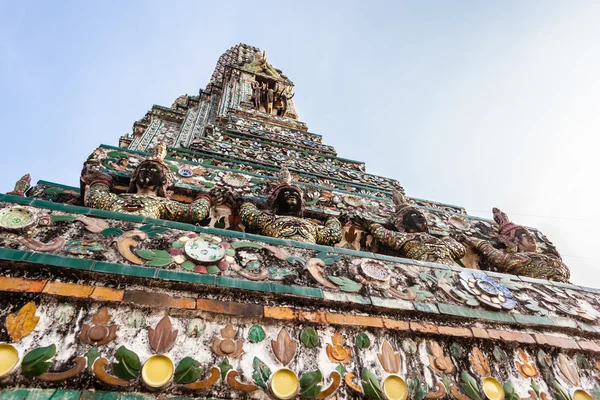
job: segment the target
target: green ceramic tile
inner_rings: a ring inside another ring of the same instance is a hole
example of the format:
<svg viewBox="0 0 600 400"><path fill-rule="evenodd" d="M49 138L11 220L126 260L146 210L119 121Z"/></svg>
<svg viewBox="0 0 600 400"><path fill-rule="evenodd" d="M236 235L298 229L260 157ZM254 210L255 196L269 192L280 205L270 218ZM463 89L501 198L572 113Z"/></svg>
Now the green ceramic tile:
<svg viewBox="0 0 600 400"><path fill-rule="evenodd" d="M15 250L3 248L0 248L0 259L6 260L17 261L21 260L22 259L27 255L31 254L31 252L19 250Z"/></svg>
<svg viewBox="0 0 600 400"><path fill-rule="evenodd" d="M186 231L192 231L193 233L195 225L186 223L171 221L163 221L163 226L166 226L173 229L185 230Z"/></svg>
<svg viewBox="0 0 600 400"><path fill-rule="evenodd" d="M600 294L600 288L594 288L581 286L581 289L589 293L595 293Z"/></svg>
<svg viewBox="0 0 600 400"><path fill-rule="evenodd" d="M465 270L466 269L457 265L447 265L446 267L449 269L456 271L461 272Z"/></svg>
<svg viewBox="0 0 600 400"><path fill-rule="evenodd" d="M518 276L519 279L525 282L542 284L546 285L551 283L550 282L546 280L534 278L523 276Z"/></svg>
<svg viewBox="0 0 600 400"><path fill-rule="evenodd" d="M580 329L583 329L584 331L598 333L600 332L600 327L593 326L579 321L577 321L577 323Z"/></svg>
<svg viewBox="0 0 600 400"><path fill-rule="evenodd" d="M578 286L566 283L553 281L548 281L553 285L562 288L571 289L577 291L579 291L583 289Z"/></svg>
<svg viewBox="0 0 600 400"><path fill-rule="evenodd" d="M475 317L480 318L491 320L510 323L515 321L511 314L507 312L498 312L490 311L482 309L475 309Z"/></svg>
<svg viewBox="0 0 600 400"><path fill-rule="evenodd" d="M159 269L158 271L157 278L162 279L178 281L183 282L195 283L209 285L216 285L216 276L207 274L203 274L187 272L179 271L167 270Z"/></svg>
<svg viewBox="0 0 600 400"><path fill-rule="evenodd" d="M512 314L512 316L515 320L517 322L521 324L532 325L554 325L554 322L549 317L545 316L534 315Z"/></svg>
<svg viewBox="0 0 600 400"><path fill-rule="evenodd" d="M101 272L117 274L139 277L152 278L156 275L156 268L139 266L131 266L127 265L117 264L102 262L96 262L94 265L92 270L95 272Z"/></svg>
<svg viewBox="0 0 600 400"><path fill-rule="evenodd" d="M323 291L323 298L327 300L345 303L354 303L358 304L371 305L371 299L367 297L362 296L355 294L340 292L335 292Z"/></svg>
<svg viewBox="0 0 600 400"><path fill-rule="evenodd" d="M1 193L0 193L0 201L5 201L3 200L5 196L5 194Z"/></svg>
<svg viewBox="0 0 600 400"><path fill-rule="evenodd" d="M235 238L240 239L245 238L246 234L243 232L230 230L226 230L222 232L222 236L225 236L231 238Z"/></svg>
<svg viewBox="0 0 600 400"><path fill-rule="evenodd" d="M437 263L429 262L423 262L423 265L430 268L439 269L448 269L450 268L446 265Z"/></svg>
<svg viewBox="0 0 600 400"><path fill-rule="evenodd" d="M50 254L38 253L29 253L22 261L40 264L50 265L85 270L90 270L94 262L93 260L59 256Z"/></svg>
<svg viewBox="0 0 600 400"><path fill-rule="evenodd" d="M14 195L6 194L5 195L2 201L9 202L19 204L27 205L31 204L34 200L33 198L23 197Z"/></svg>
<svg viewBox="0 0 600 400"><path fill-rule="evenodd" d="M574 328L578 328L577 321L574 320L570 318L558 316L550 316L550 318L553 322L556 325L562 327Z"/></svg>
<svg viewBox="0 0 600 400"><path fill-rule="evenodd" d="M367 252L358 251L354 250L337 247L334 247L334 249L335 253L349 255L356 257L373 258L373 253Z"/></svg>
<svg viewBox="0 0 600 400"><path fill-rule="evenodd" d="M120 393L113 392L97 391L84 391L80 399L83 400L120 400Z"/></svg>
<svg viewBox="0 0 600 400"><path fill-rule="evenodd" d="M291 286L283 285L275 283L271 283L271 291L274 293L282 293L308 297L314 297L323 298L323 294L320 289L304 287L296 286Z"/></svg>
<svg viewBox="0 0 600 400"><path fill-rule="evenodd" d="M35 207L61 211L64 209L64 204L60 203L49 202L49 201L34 200L31 204L31 206Z"/></svg>
<svg viewBox="0 0 600 400"><path fill-rule="evenodd" d="M435 304L426 303L414 302L413 304L415 309L418 311L424 312L435 313L439 313L439 311L436 306Z"/></svg>
<svg viewBox="0 0 600 400"><path fill-rule="evenodd" d="M373 258L384 261L395 262L404 262L404 259L399 259L399 258L387 255L375 253L373 253Z"/></svg>
<svg viewBox="0 0 600 400"><path fill-rule="evenodd" d="M26 400L29 390L27 389L5 389L0 391L0 399L7 400Z"/></svg>
<svg viewBox="0 0 600 400"><path fill-rule="evenodd" d="M116 398L119 400L154 400L157 398L153 395L148 394L130 393L122 393Z"/></svg>
<svg viewBox="0 0 600 400"><path fill-rule="evenodd" d="M414 310L413 302L408 301L399 299L391 299L383 298L372 296L370 296L371 303L375 306L392 309L403 310Z"/></svg>
<svg viewBox="0 0 600 400"><path fill-rule="evenodd" d="M496 312L485 310L478 308L469 308L467 307L440 303L437 305L440 313L444 314L453 315L471 318L479 318L503 322L515 322L514 318L510 314L506 313Z"/></svg>
<svg viewBox="0 0 600 400"><path fill-rule="evenodd" d="M218 286L222 286L242 289L258 291L267 292L271 292L271 286L269 282L258 282L247 280L236 279L222 276L217 276L216 283Z"/></svg>
<svg viewBox="0 0 600 400"><path fill-rule="evenodd" d="M135 215L115 212L97 209L90 209L88 214L93 216L112 219L122 220L136 222L140 222L140 223L144 221L145 217L139 215Z"/></svg>
<svg viewBox="0 0 600 400"><path fill-rule="evenodd" d="M317 245L315 244L296 241L291 241L291 246L299 248L307 249L317 251L319 252L324 251L329 251L333 248L327 246Z"/></svg>
<svg viewBox="0 0 600 400"><path fill-rule="evenodd" d="M437 306L441 314L445 314L473 318L476 316L473 308L462 306L453 305L441 303L438 303Z"/></svg>
<svg viewBox="0 0 600 400"><path fill-rule="evenodd" d="M226 231L220 229L214 228L197 226L195 229L196 232L209 234L214 235L224 235L234 237L238 237L242 238L246 236L246 234L240 232ZM241 236L238 234L242 234Z"/></svg>
<svg viewBox="0 0 600 400"><path fill-rule="evenodd" d="M157 219L148 217L144 217L142 222L145 224L157 225L162 226L166 226L167 220Z"/></svg>
<svg viewBox="0 0 600 400"><path fill-rule="evenodd" d="M289 241L282 239L259 235L247 233L245 235L245 239L250 240L254 240L260 242L278 245L290 245L290 241Z"/></svg>
<svg viewBox="0 0 600 400"><path fill-rule="evenodd" d="M49 399L54 400L79 400L81 395L80 391L74 390L69 390L57 389L53 396ZM28 399L26 400L29 400L29 396Z"/></svg>
<svg viewBox="0 0 600 400"><path fill-rule="evenodd" d="M72 205L65 204L63 207L62 211L71 213L86 214L86 215L89 213L91 209L87 207Z"/></svg>

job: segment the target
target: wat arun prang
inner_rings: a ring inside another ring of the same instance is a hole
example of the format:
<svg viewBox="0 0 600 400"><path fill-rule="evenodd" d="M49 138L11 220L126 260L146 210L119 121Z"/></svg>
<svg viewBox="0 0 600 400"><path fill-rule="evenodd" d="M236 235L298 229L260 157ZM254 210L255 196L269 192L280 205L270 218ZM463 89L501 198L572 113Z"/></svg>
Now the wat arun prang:
<svg viewBox="0 0 600 400"><path fill-rule="evenodd" d="M115 146L101 145L84 162L79 187L41 181L31 187L28 174L18 181L13 191L0 197L0 301L0 399L50 398L54 399L241 398L495 399L600 399L600 290L569 284L569 270L550 241L536 229L519 225L498 209L493 209L494 221L470 216L460 207L410 197L397 181L367 173L363 162L341 158L300 120L294 105L294 84L255 47L239 44L222 55L206 88L195 95L182 95L169 107L154 105Z"/></svg>

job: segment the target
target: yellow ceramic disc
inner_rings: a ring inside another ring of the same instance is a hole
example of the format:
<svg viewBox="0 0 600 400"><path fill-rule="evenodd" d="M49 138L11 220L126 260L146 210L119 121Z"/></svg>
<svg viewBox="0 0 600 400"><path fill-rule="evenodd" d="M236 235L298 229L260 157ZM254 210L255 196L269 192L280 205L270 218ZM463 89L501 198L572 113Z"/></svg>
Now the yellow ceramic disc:
<svg viewBox="0 0 600 400"><path fill-rule="evenodd" d="M593 399L590 394L589 394L583 390L579 389L574 392L573 399L576 400L593 400Z"/></svg>
<svg viewBox="0 0 600 400"><path fill-rule="evenodd" d="M504 400L505 394L504 396L504 391L501 384L494 378L489 377L484 379L482 385L484 393L489 400Z"/></svg>
<svg viewBox="0 0 600 400"><path fill-rule="evenodd" d="M400 377L396 375L390 375L384 380L383 385L383 391L387 400L406 400L408 397L408 388L406 382Z"/></svg>
<svg viewBox="0 0 600 400"><path fill-rule="evenodd" d="M0 344L0 378L5 376L12 372L14 368L17 364L19 360L18 352L12 345L6 344Z"/></svg>
<svg viewBox="0 0 600 400"><path fill-rule="evenodd" d="M295 373L287 368L282 368L284 369L280 369L273 374L271 382L271 388L273 393L278 399L282 400L286 400L295 397L298 391L299 387L299 382L297 377Z"/></svg>
<svg viewBox="0 0 600 400"><path fill-rule="evenodd" d="M142 371L142 380L150 387L158 388L167 384L173 375L174 369L173 362L168 357L161 355L156 355L149 358L144 364Z"/></svg>

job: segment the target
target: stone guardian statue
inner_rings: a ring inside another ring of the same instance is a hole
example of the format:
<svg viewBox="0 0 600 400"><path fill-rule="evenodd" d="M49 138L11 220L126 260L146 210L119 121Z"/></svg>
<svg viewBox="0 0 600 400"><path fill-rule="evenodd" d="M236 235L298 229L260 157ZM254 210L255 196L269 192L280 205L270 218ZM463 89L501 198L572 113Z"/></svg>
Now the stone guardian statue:
<svg viewBox="0 0 600 400"><path fill-rule="evenodd" d="M248 231L271 237L325 245L334 245L342 240L342 229L340 221L334 217L330 217L322 226L303 218L303 194L300 188L292 182L291 176L287 168L283 167L280 172L280 182L269 197L268 202L271 212L260 211L252 202L244 202L240 208L240 215L242 222Z"/></svg>

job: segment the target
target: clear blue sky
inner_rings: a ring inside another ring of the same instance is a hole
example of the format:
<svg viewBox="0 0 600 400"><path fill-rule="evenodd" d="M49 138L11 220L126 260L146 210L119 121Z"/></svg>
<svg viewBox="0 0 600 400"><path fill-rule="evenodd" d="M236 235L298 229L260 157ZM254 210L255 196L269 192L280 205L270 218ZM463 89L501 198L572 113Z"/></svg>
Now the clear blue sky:
<svg viewBox="0 0 600 400"><path fill-rule="evenodd" d="M600 163L597 153L600 124L600 1L555 1L271 2L128 1L124 2L34 2L0 1L0 118L4 147L0 161L0 192L10 191L17 178L29 171L34 181L43 179L77 186L82 163L99 143L114 144L154 103L168 106L181 93L195 94L207 84L218 57L228 48L240 42L264 48L271 63L285 72L296 84L295 103L301 118L342 156L365 161L369 172L399 179L409 195L466 206L470 213L490 218L493 205L505 210L516 222L540 228L554 242L572 270L574 283L600 287L600 262L595 228L600 220L598 178Z"/></svg>

